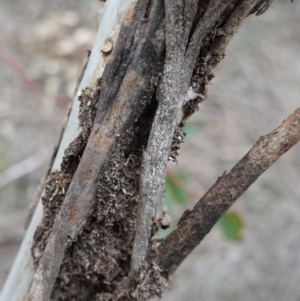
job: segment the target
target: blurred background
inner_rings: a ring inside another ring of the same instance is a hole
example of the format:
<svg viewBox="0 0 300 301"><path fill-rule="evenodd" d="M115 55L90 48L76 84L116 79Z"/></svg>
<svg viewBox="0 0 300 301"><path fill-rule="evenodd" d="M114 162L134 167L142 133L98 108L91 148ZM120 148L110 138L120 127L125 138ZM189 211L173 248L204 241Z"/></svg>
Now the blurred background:
<svg viewBox="0 0 300 301"><path fill-rule="evenodd" d="M97 15L100 4L95 0L65 1L61 0L41 1L2 0L0 4L0 253L0 290L3 285L23 237L28 208L47 165L67 112L68 103L74 93L75 85L87 53L91 49L98 25ZM250 17L228 47L227 56L215 71L216 78L211 83L208 98L186 126L187 137L178 160L179 165L172 163L168 166L165 202L173 218L173 228L184 210L192 207L225 170L230 170L234 165L252 146L260 136L274 129L300 105L300 4L277 0L265 14L259 17ZM285 155L264 174L257 181L240 199L181 266L173 277L170 290L163 296L162 301L235 301L284 300L295 301L300 299L300 186L300 144Z"/></svg>

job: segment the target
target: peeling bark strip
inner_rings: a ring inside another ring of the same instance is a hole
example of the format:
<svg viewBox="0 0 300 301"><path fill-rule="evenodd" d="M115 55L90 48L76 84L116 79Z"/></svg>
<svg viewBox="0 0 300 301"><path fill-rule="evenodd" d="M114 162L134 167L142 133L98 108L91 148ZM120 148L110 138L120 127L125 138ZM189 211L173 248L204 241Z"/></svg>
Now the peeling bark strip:
<svg viewBox="0 0 300 301"><path fill-rule="evenodd" d="M164 187L166 168L173 136L177 125L181 121L179 117L185 101L189 90L194 88L195 72L198 77L196 81L200 82L200 87L196 85L194 93L198 98L203 94L199 94L201 82L204 82L204 94L206 93L206 86L211 77L207 81L207 77L211 72L212 68L223 58L226 46L248 15L254 12L257 5L262 6L261 2L257 0L235 0L231 1L225 0L196 1L192 0L165 0L165 6L166 56L162 81L158 92L158 108L154 120L142 163L140 185L140 200L138 206L137 226L131 264L131 274L137 274L148 251L149 242L153 221L161 218ZM200 71L195 71L197 60L201 61L205 68ZM214 36L210 37L211 31L215 32ZM215 37L218 31L221 37ZM186 110L185 115L191 114Z"/></svg>
<svg viewBox="0 0 300 301"><path fill-rule="evenodd" d="M71 246L83 229L94 208L99 174L109 160L110 156L118 137L124 135L128 124L132 124L134 120L140 116L153 97L156 87L151 84L151 78L162 71L164 43L164 35L162 26L163 12L161 1L153 1L150 10L146 11L148 0L141 0L136 5L126 16L118 37L111 60L103 74L103 82L101 88L100 98L92 131L81 159L59 211L56 217L44 251L41 258L28 296L28 300L49 300L55 280L58 275L65 252L67 247Z"/></svg>
<svg viewBox="0 0 300 301"><path fill-rule="evenodd" d="M126 132L117 137L117 142L110 156L108 164L101 171L97 186L96 205L81 234L77 237L75 242L66 250L62 265L51 296L51 300L96 300L95 295L99 295L99 300L103 300L103 294L107 298L113 290L123 282L123 277L129 274L130 258L134 236L136 216L136 206L141 158L148 136L149 128L152 122L156 106L150 104L136 122L128 125Z"/></svg>
<svg viewBox="0 0 300 301"><path fill-rule="evenodd" d="M79 97L80 105L80 109L78 119L82 130L78 137L69 145L65 152L60 170L51 172L48 176L44 191L44 194L42 198L44 215L41 224L38 226L34 236L34 243L32 247L32 254L35 264L37 265L43 253L53 225L56 216L60 209L73 176L78 166L92 128L99 96L101 80L98 80L97 86L93 89L89 88L82 90Z"/></svg>
<svg viewBox="0 0 300 301"><path fill-rule="evenodd" d="M201 241L226 211L256 180L256 179L274 163L286 152L300 140L300 107L295 112L288 117L278 128L266 135L261 137L252 148L233 168L230 172L220 177L217 181L203 197L198 202L185 218L179 224L176 230L174 230L158 248L155 261L164 274L168 275L172 274L181 263L189 254Z"/></svg>

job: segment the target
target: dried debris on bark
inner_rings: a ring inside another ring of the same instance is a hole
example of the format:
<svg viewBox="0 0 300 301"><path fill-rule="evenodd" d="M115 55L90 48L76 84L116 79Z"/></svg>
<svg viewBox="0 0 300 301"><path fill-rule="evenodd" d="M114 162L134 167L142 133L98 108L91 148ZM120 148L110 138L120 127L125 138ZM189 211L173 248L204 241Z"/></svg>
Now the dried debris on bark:
<svg viewBox="0 0 300 301"><path fill-rule="evenodd" d="M100 173L100 177L97 183L98 188L96 199L96 205L87 223L75 242L67 249L60 273L55 285L52 297L53 300L93 300L97 294L108 296L125 280L129 272L131 251L134 237L136 223L136 207L138 195L139 176L142 152L147 140L156 104L150 104L145 113L141 115L137 122L129 124L126 131L118 137L115 148L112 152L107 165ZM84 293L81 287L85 288Z"/></svg>
<svg viewBox="0 0 300 301"><path fill-rule="evenodd" d="M43 219L36 231L34 238L34 243L32 247L32 253L36 266L43 253L53 225L54 220L61 206L75 171L79 163L90 133L94 120L96 108L98 102L100 89L101 79L99 79L95 88L94 89L88 88L82 90L79 97L80 105L79 119L81 128L81 132L77 138L69 145L65 152L61 166L61 171L54 171L49 174L45 185L44 194L42 198L43 206Z"/></svg>
<svg viewBox="0 0 300 301"><path fill-rule="evenodd" d="M163 62L165 58L164 47L164 34L161 30L163 20L162 5L158 0L148 1L140 1L140 10L137 14L143 15L143 19L136 22L134 29L128 24L120 43L115 45L114 51L119 51L110 66L112 74L107 74L107 83L112 86L106 87L104 100L96 109L100 91L100 80L95 89L87 88L82 91L79 98L81 102L79 118L82 131L66 150L60 170L50 174L47 181L43 198L44 212L43 220L36 232L32 253L36 264L38 264L44 250L55 219L83 153L92 130L96 112L99 112L98 121L97 134L108 108L116 104L116 111L119 115L125 112L117 111L124 107L127 119L120 121L122 116L116 116L120 130L111 142L104 164L95 176L96 195L89 208L92 208L88 219L73 241L68 243L52 293L51 300L68 300L72 301L99 300L123 301L128 300L147 300L153 296L160 296L167 286L166 271L162 270L156 262L158 244L155 238L149 241L148 254L140 269L138 274L131 275L131 262L135 235L139 228L138 218L142 218L136 208L140 199L140 182L142 157L147 144L157 106L156 93L160 83ZM183 129L186 120L198 109L201 102L206 99L208 84L214 76L212 70L224 57L225 48L237 29L250 12L255 12L255 7L264 8L265 1L231 0L226 5L222 2L225 8L220 15L220 20L205 32L196 64L189 80L189 89L173 136L168 159L175 162L185 135ZM167 227L167 219L165 212L159 220L151 219L151 238L160 227ZM205 12L209 1L203 1L203 7L199 3L192 28L192 32L196 31L197 24ZM139 39L143 40L143 32L153 36L140 48ZM142 61L143 69L125 69ZM152 55L156 66L147 61ZM155 20L153 27L149 29L151 18ZM123 99L118 95L120 91L125 95ZM145 28L140 29L140 21L144 24ZM152 70L148 75L146 72L148 67ZM115 134L113 130L107 130L109 134ZM128 98L129 89L133 98ZM112 73L118 71L119 75ZM138 83L137 78L142 79ZM92 137L97 138L96 134Z"/></svg>

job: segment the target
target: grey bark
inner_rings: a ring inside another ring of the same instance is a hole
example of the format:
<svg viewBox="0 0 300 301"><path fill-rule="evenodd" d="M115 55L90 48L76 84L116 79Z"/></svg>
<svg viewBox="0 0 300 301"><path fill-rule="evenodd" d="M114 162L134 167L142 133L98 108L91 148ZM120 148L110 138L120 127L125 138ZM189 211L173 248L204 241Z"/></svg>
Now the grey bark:
<svg viewBox="0 0 300 301"><path fill-rule="evenodd" d="M143 156L141 174L136 233L131 262L131 271L134 275L140 268L148 250L153 221L162 219L162 205L167 163L175 129L180 122L180 113L189 90L197 60L202 55L203 40L217 25L226 21L225 25L217 30L222 33L220 38L213 41L211 49L206 55L205 59L211 70L215 63L208 61L223 57L227 45L244 20L253 10L257 5L259 1L252 0L232 1L222 1L218 0L204 1L165 0L166 55L162 80L158 90L158 106L152 126L146 149Z"/></svg>

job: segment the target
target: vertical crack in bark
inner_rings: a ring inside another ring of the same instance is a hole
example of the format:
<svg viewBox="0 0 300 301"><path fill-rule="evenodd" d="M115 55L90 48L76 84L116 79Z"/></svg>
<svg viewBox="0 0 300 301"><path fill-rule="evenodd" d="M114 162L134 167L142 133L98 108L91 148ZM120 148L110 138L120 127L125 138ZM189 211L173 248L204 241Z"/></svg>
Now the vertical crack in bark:
<svg viewBox="0 0 300 301"><path fill-rule="evenodd" d="M188 40L185 51L187 51L189 44L194 33L198 24L203 16L207 9L208 3L209 5L209 0L201 0L199 1L192 1L191 5L192 4L196 5L196 9L190 5L189 6L193 9L191 10L196 11L195 15L193 19L191 19L192 23L192 24L189 31Z"/></svg>

